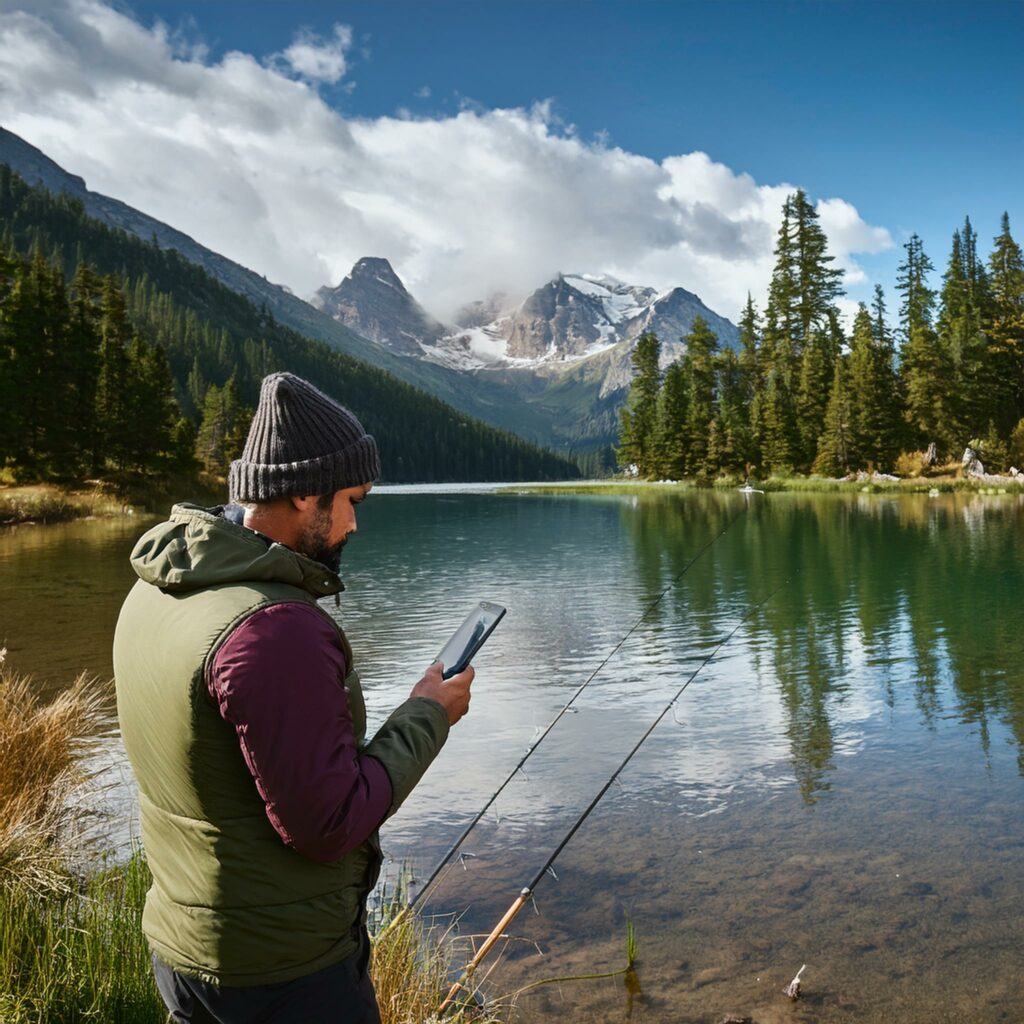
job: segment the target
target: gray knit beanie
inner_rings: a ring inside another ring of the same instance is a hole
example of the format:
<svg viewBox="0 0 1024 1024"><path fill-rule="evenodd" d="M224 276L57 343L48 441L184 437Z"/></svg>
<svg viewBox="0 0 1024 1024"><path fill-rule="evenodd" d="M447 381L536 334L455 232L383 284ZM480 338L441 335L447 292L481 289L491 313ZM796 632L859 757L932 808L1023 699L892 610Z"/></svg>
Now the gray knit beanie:
<svg viewBox="0 0 1024 1024"><path fill-rule="evenodd" d="M232 462L229 471L229 497L231 502L264 501L282 497L332 494L338 490L377 480L381 471L379 454L375 439L366 433L359 421L353 414L305 380L287 372L269 374L262 380L259 402L249 430L242 457Z"/></svg>

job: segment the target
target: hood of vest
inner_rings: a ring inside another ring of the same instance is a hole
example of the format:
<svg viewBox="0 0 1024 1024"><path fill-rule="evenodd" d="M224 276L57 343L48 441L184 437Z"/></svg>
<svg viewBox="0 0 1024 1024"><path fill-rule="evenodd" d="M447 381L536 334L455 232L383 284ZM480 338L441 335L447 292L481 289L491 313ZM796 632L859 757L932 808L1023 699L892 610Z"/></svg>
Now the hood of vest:
<svg viewBox="0 0 1024 1024"><path fill-rule="evenodd" d="M139 538L130 556L131 565L139 579L167 591L181 592L225 584L253 582L280 582L300 588L317 597L327 596L345 589L341 579L325 566L224 517L220 506L207 509L187 502L173 506L169 519L151 528Z"/></svg>

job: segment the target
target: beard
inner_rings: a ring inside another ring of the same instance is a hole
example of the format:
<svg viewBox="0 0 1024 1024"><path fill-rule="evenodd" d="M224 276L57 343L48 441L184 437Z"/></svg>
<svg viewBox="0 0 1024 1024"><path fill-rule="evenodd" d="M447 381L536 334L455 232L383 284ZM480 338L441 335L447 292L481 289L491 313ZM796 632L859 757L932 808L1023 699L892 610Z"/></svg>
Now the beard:
<svg viewBox="0 0 1024 1024"><path fill-rule="evenodd" d="M332 518L329 511L323 510L318 512L311 525L300 535L297 548L301 554L323 565L335 574L339 573L342 550L347 542L347 537L334 544L330 544L328 539L330 535L332 524Z"/></svg>

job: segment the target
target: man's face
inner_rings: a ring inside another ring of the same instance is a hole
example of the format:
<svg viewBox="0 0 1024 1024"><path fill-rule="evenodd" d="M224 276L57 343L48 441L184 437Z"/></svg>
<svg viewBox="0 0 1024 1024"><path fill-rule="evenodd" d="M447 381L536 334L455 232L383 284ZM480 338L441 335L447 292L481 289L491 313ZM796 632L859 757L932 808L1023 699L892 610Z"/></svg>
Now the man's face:
<svg viewBox="0 0 1024 1024"><path fill-rule="evenodd" d="M372 488L372 482L337 491L332 495L324 495L313 501L304 513L305 521L300 529L297 548L304 555L324 565L333 572L339 571L342 550L349 536L357 530L355 506L364 499Z"/></svg>

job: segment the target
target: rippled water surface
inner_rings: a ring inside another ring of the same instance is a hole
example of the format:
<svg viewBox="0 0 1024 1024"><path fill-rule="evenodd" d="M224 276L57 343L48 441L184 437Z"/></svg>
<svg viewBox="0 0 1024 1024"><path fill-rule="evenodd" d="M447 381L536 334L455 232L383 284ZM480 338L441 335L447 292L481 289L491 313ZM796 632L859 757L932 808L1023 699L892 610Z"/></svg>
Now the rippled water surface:
<svg viewBox="0 0 1024 1024"><path fill-rule="evenodd" d="M382 491L360 508L360 533L346 549L341 609L366 689L372 728L402 697L477 599L501 602L510 612L478 659L472 709L408 804L384 829L393 865L409 861L422 876L513 766L529 743L699 549L736 518L649 615L510 785L426 903L432 915L458 914L461 934L486 933L675 690L745 615L736 636L698 676L537 889L537 905L522 914L486 989L499 996L539 978L611 970L623 965L626 920L638 930L640 992L629 992L620 979L541 986L519 1001L524 1019L718 1022L728 1012L760 1021L1018 1021L1024 1018L1024 629L1024 506L1013 497L685 494L502 495ZM131 579L124 558L143 521L23 528L0 535L0 637L15 665L56 686L83 668L110 675L109 642L118 605ZM803 962L806 999L793 1006L780 992Z"/></svg>

